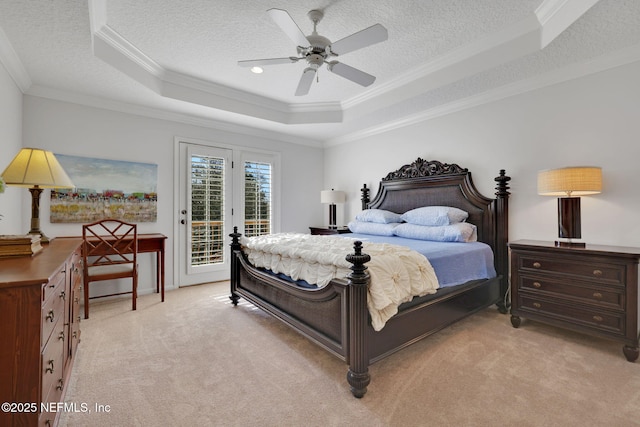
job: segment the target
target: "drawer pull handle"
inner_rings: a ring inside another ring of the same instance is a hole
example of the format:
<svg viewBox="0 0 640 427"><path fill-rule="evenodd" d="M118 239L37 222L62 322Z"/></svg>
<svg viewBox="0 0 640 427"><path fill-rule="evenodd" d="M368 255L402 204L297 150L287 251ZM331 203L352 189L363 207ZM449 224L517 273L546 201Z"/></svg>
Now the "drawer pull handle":
<svg viewBox="0 0 640 427"><path fill-rule="evenodd" d="M64 382L63 379L59 379L58 381L58 385L56 387L57 390L62 390L64 386Z"/></svg>
<svg viewBox="0 0 640 427"><path fill-rule="evenodd" d="M541 304L537 302L535 302L534 304L533 302L533 307L538 308L538 309L541 308Z"/></svg>
<svg viewBox="0 0 640 427"><path fill-rule="evenodd" d="M54 372L54 360L49 360L48 362L49 368L48 366L45 370L45 372L52 373Z"/></svg>
<svg viewBox="0 0 640 427"><path fill-rule="evenodd" d="M66 295L65 291L62 291L59 296L60 296L60 298L64 300L66 296Z"/></svg>
<svg viewBox="0 0 640 427"><path fill-rule="evenodd" d="M593 316L593 320L597 322L602 322L603 320L604 319L600 316L597 315Z"/></svg>
<svg viewBox="0 0 640 427"><path fill-rule="evenodd" d="M72 337L74 338L72 339L76 339L77 337L77 331L73 331Z"/></svg>
<svg viewBox="0 0 640 427"><path fill-rule="evenodd" d="M603 276L602 275L602 271L597 269L593 271L593 275L597 277Z"/></svg>
<svg viewBox="0 0 640 427"><path fill-rule="evenodd" d="M48 320L52 323L54 322L55 315L53 310L50 310L47 315L46 318Z"/></svg>
<svg viewBox="0 0 640 427"><path fill-rule="evenodd" d="M594 298L602 298L602 294L598 292L595 292L593 295Z"/></svg>
<svg viewBox="0 0 640 427"><path fill-rule="evenodd" d="M541 286L542 285L538 282L533 282L533 286L536 288L540 288Z"/></svg>
<svg viewBox="0 0 640 427"><path fill-rule="evenodd" d="M541 268L541 263L539 262L534 262L533 265L534 268Z"/></svg>
<svg viewBox="0 0 640 427"><path fill-rule="evenodd" d="M62 330L59 334L59 338L57 339L61 340L64 340L65 336L64 330L63 332Z"/></svg>

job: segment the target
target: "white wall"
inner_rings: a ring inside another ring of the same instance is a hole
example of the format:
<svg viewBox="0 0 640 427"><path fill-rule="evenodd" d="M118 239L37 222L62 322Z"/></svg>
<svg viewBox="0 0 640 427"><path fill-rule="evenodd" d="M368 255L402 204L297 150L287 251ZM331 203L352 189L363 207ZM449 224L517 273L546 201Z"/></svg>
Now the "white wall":
<svg viewBox="0 0 640 427"><path fill-rule="evenodd" d="M372 197L382 176L418 158L455 163L472 171L474 182L483 194L493 198L495 184L493 180L502 168L511 176L510 225L510 240L523 239L553 240L557 238L556 198L537 195L536 182L538 170L576 165L602 166L604 193L582 198L582 240L589 243L631 246L640 246L640 169L638 165L640 158L640 62L628 65L463 111L358 141L325 149L325 186L332 186L349 192L344 214L347 220L360 211L359 190L363 183L373 186Z"/></svg>
<svg viewBox="0 0 640 427"><path fill-rule="evenodd" d="M110 111L37 97L24 96L24 109L23 144L53 151L53 153L158 164L158 217L156 223L139 223L139 233L159 232L167 235L166 282L167 290L173 287L174 268L173 247L178 238L174 234L174 223L177 219L177 208L173 207L174 189L174 140L176 136L222 144L261 148L281 153L282 176L281 199L281 225L283 231L308 232L308 226L321 221L322 209L318 196L322 188L323 165L322 160L322 149L237 134L175 122ZM81 224L49 224L49 191L44 191L41 202L41 229L50 237L81 234ZM141 259L140 293L150 292L153 284L154 258L150 253L146 259ZM29 200L25 199L23 203L23 226L28 228L30 212Z"/></svg>
<svg viewBox="0 0 640 427"><path fill-rule="evenodd" d="M20 150L22 143L22 94L0 61L0 174ZM23 233L20 213L18 209L20 205L23 188L15 187L7 187L4 193L0 194L0 234L19 234Z"/></svg>

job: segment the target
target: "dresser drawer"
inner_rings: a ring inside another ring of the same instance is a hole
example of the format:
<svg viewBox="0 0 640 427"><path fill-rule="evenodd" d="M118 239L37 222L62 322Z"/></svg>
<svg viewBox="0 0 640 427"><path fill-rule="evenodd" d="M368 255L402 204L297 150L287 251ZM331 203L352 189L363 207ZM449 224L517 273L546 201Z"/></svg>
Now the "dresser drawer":
<svg viewBox="0 0 640 427"><path fill-rule="evenodd" d="M54 288L54 292L44 304L41 311L42 332L41 337L41 345L44 346L47 342L55 325L60 321L60 324L64 324L65 312L65 302L66 296L64 283L62 283Z"/></svg>
<svg viewBox="0 0 640 427"><path fill-rule="evenodd" d="M520 275L518 286L520 291L535 295L538 294L542 296L547 295L553 297L557 297L594 305L604 308L620 310L624 310L625 306L625 295L623 288L597 286L587 283L575 282L569 283L566 281L555 280L541 276Z"/></svg>
<svg viewBox="0 0 640 427"><path fill-rule="evenodd" d="M57 272L51 278L48 283L43 284L42 291L42 300L44 304L53 294L57 292L57 288L61 286L64 291L66 280L66 264L63 264Z"/></svg>
<svg viewBox="0 0 640 427"><path fill-rule="evenodd" d="M518 303L520 311L526 316L525 312L536 314L549 318L554 318L566 322L584 326L606 332L624 335L625 329L625 320L624 313L612 313L584 308L578 307L572 304L565 304L540 298L531 297L527 295L521 295Z"/></svg>
<svg viewBox="0 0 640 427"><path fill-rule="evenodd" d="M51 395L51 390L57 388L61 391L63 387L64 371L64 322L60 318L55 324L53 332L42 353L41 361L42 389L41 400L46 401L47 396Z"/></svg>
<svg viewBox="0 0 640 427"><path fill-rule="evenodd" d="M564 259L560 257L549 258L541 256L529 255L521 255L519 258L519 264L518 269L523 272L532 271L573 276L581 279L596 280L601 284L624 285L625 281L625 265L620 265L594 262L593 258L575 256L570 259Z"/></svg>

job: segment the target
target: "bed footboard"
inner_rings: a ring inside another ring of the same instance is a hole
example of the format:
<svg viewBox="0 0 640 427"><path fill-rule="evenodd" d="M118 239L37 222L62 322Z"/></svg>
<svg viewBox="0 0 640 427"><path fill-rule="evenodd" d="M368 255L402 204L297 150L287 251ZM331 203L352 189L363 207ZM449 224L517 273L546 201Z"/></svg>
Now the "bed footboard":
<svg viewBox="0 0 640 427"><path fill-rule="evenodd" d="M367 290L369 282L369 275L364 264L370 260L370 256L362 253L362 243L358 241L354 243L354 253L347 256L347 260L352 264L352 272L346 280L333 279L327 286L320 289L300 289L250 265L243 254L239 240L241 235L234 227L231 246L231 263L230 298L235 307L241 297L264 310L349 364L347 379L353 395L359 398L365 395L370 379L368 368L370 362L368 337L370 328L367 304Z"/></svg>

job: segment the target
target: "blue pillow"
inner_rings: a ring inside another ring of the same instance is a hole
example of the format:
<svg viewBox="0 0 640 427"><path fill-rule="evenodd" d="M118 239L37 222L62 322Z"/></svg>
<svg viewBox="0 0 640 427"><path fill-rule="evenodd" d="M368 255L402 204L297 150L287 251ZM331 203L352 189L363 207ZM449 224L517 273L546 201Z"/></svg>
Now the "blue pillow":
<svg viewBox="0 0 640 427"><path fill-rule="evenodd" d="M470 242L477 241L477 230L475 225L464 222L458 223L446 226L425 226L406 223L398 225L394 230L394 234L401 237L419 240L426 240L444 242Z"/></svg>
<svg viewBox="0 0 640 427"><path fill-rule="evenodd" d="M355 218L357 221L377 223L387 224L388 223L398 223L402 222L401 215L387 210L377 209L366 209L357 214Z"/></svg>
<svg viewBox="0 0 640 427"><path fill-rule="evenodd" d="M394 229L401 224L395 223L390 223L386 224L371 222L355 221L351 221L348 225L349 229L354 233L368 234L372 235L389 236L394 236Z"/></svg>
<svg viewBox="0 0 640 427"><path fill-rule="evenodd" d="M412 224L428 226L444 226L465 221L468 217L468 213L460 209L454 207L438 206L427 206L408 211L401 216L401 219L406 222Z"/></svg>

